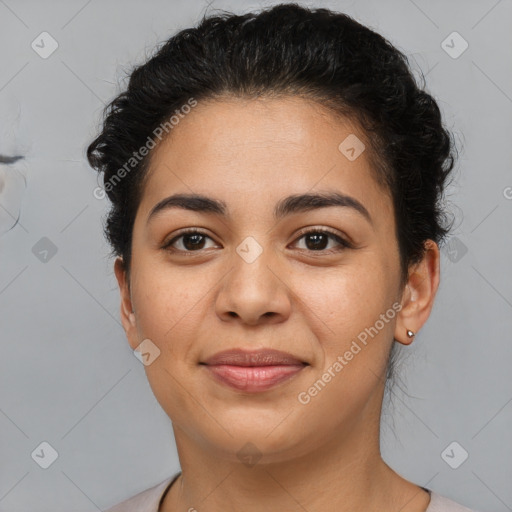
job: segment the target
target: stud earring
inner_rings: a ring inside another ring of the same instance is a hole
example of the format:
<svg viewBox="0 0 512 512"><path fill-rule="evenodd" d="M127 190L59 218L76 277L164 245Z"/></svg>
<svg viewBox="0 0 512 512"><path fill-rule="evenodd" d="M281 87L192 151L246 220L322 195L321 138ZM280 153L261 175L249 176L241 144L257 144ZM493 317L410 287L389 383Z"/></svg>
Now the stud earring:
<svg viewBox="0 0 512 512"><path fill-rule="evenodd" d="M412 331L408 329L407 331L407 335L409 338L413 338L415 335L416 334Z"/></svg>

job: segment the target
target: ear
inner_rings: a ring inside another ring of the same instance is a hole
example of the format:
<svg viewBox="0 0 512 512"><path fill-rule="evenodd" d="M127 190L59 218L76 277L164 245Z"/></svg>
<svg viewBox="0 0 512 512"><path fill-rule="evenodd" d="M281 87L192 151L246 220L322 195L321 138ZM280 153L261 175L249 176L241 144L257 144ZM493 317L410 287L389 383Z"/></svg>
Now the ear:
<svg viewBox="0 0 512 512"><path fill-rule="evenodd" d="M431 240L427 240L425 244L425 251L422 260L410 269L407 283L406 283L401 302L402 308L397 317L397 321L395 327L395 340L405 345L411 344L414 338L408 336L407 332L411 331L416 334L427 320L433 307L435 296L439 285L440 275L440 253L437 244Z"/></svg>
<svg viewBox="0 0 512 512"><path fill-rule="evenodd" d="M114 271L119 285L121 301L120 308L121 322L131 347L134 349L138 346L138 339L136 322L131 297L130 289L124 262L121 257L117 257L114 264Z"/></svg>

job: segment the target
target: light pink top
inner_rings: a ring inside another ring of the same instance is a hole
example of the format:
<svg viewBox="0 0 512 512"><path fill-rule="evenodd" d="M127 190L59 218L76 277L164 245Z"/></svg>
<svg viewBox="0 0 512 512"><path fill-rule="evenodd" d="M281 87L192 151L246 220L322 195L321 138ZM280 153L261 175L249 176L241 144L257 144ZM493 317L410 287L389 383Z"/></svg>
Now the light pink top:
<svg viewBox="0 0 512 512"><path fill-rule="evenodd" d="M170 485L180 475L178 474L169 478L153 487L139 493L131 498L116 505L104 512L159 512L159 505L164 493ZM425 512L476 512L432 491L431 492L431 501Z"/></svg>

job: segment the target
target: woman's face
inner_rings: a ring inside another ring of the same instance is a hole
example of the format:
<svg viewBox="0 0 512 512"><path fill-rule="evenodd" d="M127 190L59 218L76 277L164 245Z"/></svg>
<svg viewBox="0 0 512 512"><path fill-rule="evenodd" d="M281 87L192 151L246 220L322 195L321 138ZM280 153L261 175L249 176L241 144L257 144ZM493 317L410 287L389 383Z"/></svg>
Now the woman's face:
<svg viewBox="0 0 512 512"><path fill-rule="evenodd" d="M395 333L401 297L399 258L392 203L389 193L378 185L369 166L368 147L360 154L363 135L352 125L337 119L317 105L295 98L247 101L231 99L199 104L172 129L171 136L153 151L149 177L134 223L131 270L131 305L121 265L116 264L116 272L123 294L124 324L132 350L148 338L161 352L145 369L154 394L173 422L176 433L233 461L247 442L268 461L284 460L311 451L330 440L374 433L378 426L387 359ZM265 389L238 389L216 379L211 367L201 364L218 352L234 348L246 350L277 349L307 363L291 377ZM155 205L175 194L199 194L224 205L225 214L170 206L150 215ZM321 206L319 202L291 201L286 198L305 194L346 195L345 205ZM178 237L191 227L201 233ZM317 232L305 236L304 230Z"/></svg>

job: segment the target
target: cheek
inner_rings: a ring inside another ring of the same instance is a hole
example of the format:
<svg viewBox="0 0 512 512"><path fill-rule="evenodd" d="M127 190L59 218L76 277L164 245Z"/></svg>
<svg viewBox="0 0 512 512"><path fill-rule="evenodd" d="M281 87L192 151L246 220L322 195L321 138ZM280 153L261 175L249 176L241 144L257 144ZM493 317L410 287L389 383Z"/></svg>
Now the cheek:
<svg viewBox="0 0 512 512"><path fill-rule="evenodd" d="M393 300L387 281L380 271L367 267L356 271L355 266L353 270L345 269L327 273L324 277L303 275L297 280L295 288L305 306L302 312L318 346L318 351L323 353L323 359L319 361L309 383L296 398L299 410L313 418L322 418L322 426L319 431L339 431L340 425L349 430L353 421L370 400L378 400L378 392L385 380L384 374L391 345L395 313L392 307ZM385 321L381 319L384 314Z"/></svg>
<svg viewBox="0 0 512 512"><path fill-rule="evenodd" d="M191 340L204 321L204 306L202 301L208 300L208 291L214 284L209 277L198 272L191 275L189 271L185 274L152 264L139 265L136 284L133 288L133 297L136 305L138 330L141 337L151 339L162 351L164 356L169 356L171 352L179 352L187 349ZM185 359L183 353L179 359ZM172 359L174 364L178 359ZM184 339L186 343L179 342Z"/></svg>
<svg viewBox="0 0 512 512"><path fill-rule="evenodd" d="M366 265L347 267L303 273L293 281L293 288L299 298L298 307L304 307L302 314L307 316L310 329L315 333L317 338L322 344L325 352L331 354L341 350L362 332L375 324L381 314L385 313L392 305L392 295L385 276L381 266ZM391 328L390 322L386 324L381 330L387 333Z"/></svg>
<svg viewBox="0 0 512 512"><path fill-rule="evenodd" d="M149 339L160 349L160 355L149 365L144 367L149 384L157 400L168 415L181 424L185 424L201 412L183 386L190 378L188 363L193 359L188 352L194 344L191 342L200 326L204 316L201 311L201 298L204 298L206 290L198 285L205 280L197 279L191 280L178 274L153 265L145 267L139 264L137 285L132 288L137 311L137 323L140 339Z"/></svg>

